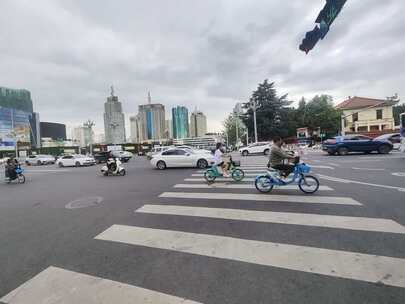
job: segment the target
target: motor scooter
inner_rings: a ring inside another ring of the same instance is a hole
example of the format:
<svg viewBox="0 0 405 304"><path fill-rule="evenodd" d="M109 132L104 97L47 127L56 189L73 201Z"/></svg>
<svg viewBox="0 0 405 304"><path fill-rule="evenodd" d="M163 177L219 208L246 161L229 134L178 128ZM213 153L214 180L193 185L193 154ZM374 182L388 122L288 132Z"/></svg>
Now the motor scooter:
<svg viewBox="0 0 405 304"><path fill-rule="evenodd" d="M107 160L107 164L102 167L101 169L101 173L105 176L111 175L116 176L116 175L123 176L126 174L126 170L125 169L122 165L122 162L118 159L113 159L111 158Z"/></svg>

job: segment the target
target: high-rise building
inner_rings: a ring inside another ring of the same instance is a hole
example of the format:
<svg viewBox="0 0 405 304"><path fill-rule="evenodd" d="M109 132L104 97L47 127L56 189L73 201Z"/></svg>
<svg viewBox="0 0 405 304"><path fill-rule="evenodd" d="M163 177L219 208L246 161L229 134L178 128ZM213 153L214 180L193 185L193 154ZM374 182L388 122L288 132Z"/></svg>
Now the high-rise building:
<svg viewBox="0 0 405 304"><path fill-rule="evenodd" d="M138 118L139 138L139 142L151 140L159 140L165 138L165 108L163 104L156 103L152 103L150 93L148 93L148 104L143 105L139 105L138 114Z"/></svg>
<svg viewBox="0 0 405 304"><path fill-rule="evenodd" d="M38 125L39 121L39 115L33 112L33 104L31 98L31 94L28 90L22 89L13 89L2 87L0 87L0 150L14 150L17 141L18 146L26 148L31 145L37 147L41 143L38 143L39 131Z"/></svg>
<svg viewBox="0 0 405 304"><path fill-rule="evenodd" d="M135 116L130 117L130 127L131 135L130 133L132 143L140 143L140 124L139 115L135 115Z"/></svg>
<svg viewBox="0 0 405 304"><path fill-rule="evenodd" d="M173 130L172 119L171 121L170 119L165 121L165 137L166 139L170 139L173 138Z"/></svg>
<svg viewBox="0 0 405 304"><path fill-rule="evenodd" d="M81 147L86 147L94 143L94 133L92 129L86 126L78 126L73 129L73 142Z"/></svg>
<svg viewBox="0 0 405 304"><path fill-rule="evenodd" d="M113 87L111 87L111 96L107 98L107 102L105 102L104 106L105 110L104 115L104 121L105 139L107 144L120 144L125 143L126 138L125 131L125 120L124 115L122 111L122 103L118 101L118 96L115 96Z"/></svg>
<svg viewBox="0 0 405 304"><path fill-rule="evenodd" d="M187 138L189 135L189 125L188 114L188 110L186 107L182 106L179 106L172 108L172 116L173 134L173 138Z"/></svg>
<svg viewBox="0 0 405 304"><path fill-rule="evenodd" d="M0 107L9 108L26 112L33 113L33 104L30 91L23 89L15 89L0 87Z"/></svg>
<svg viewBox="0 0 405 304"><path fill-rule="evenodd" d="M207 132L207 120L205 115L200 111L195 110L195 111L191 113L190 118L190 136L193 137L200 137L204 136Z"/></svg>

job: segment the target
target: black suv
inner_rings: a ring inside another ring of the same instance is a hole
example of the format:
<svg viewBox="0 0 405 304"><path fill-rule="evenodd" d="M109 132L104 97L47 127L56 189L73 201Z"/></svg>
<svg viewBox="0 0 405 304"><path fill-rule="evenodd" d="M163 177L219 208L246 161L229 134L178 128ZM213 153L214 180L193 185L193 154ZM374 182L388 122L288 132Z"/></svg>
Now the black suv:
<svg viewBox="0 0 405 304"><path fill-rule="evenodd" d="M96 162L96 163L100 164L98 163L103 163L107 162L108 158L109 158L110 152L95 152L93 156Z"/></svg>

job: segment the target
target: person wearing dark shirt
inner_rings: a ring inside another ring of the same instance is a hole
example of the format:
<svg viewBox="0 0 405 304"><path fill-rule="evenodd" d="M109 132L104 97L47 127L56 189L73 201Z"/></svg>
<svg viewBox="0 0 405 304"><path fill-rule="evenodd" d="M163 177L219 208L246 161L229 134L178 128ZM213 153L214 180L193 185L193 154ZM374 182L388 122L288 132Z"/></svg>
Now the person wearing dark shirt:
<svg viewBox="0 0 405 304"><path fill-rule="evenodd" d="M282 172L285 177L286 177L291 174L294 170L295 165L289 164L285 164L284 161L287 160L294 160L296 163L296 157L292 156L291 155L287 153L281 148L283 143L282 139L278 136L273 137L273 144L271 150L269 161L269 167L273 168Z"/></svg>

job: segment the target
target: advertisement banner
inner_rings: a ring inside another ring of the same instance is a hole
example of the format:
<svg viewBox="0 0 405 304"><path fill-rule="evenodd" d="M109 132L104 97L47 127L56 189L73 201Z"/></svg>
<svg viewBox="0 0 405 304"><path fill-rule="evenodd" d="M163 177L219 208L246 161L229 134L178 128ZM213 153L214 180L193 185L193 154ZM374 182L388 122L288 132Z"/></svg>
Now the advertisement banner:
<svg viewBox="0 0 405 304"><path fill-rule="evenodd" d="M30 144L30 113L18 110L8 108L0 107L0 150L15 150L16 139L19 143Z"/></svg>

